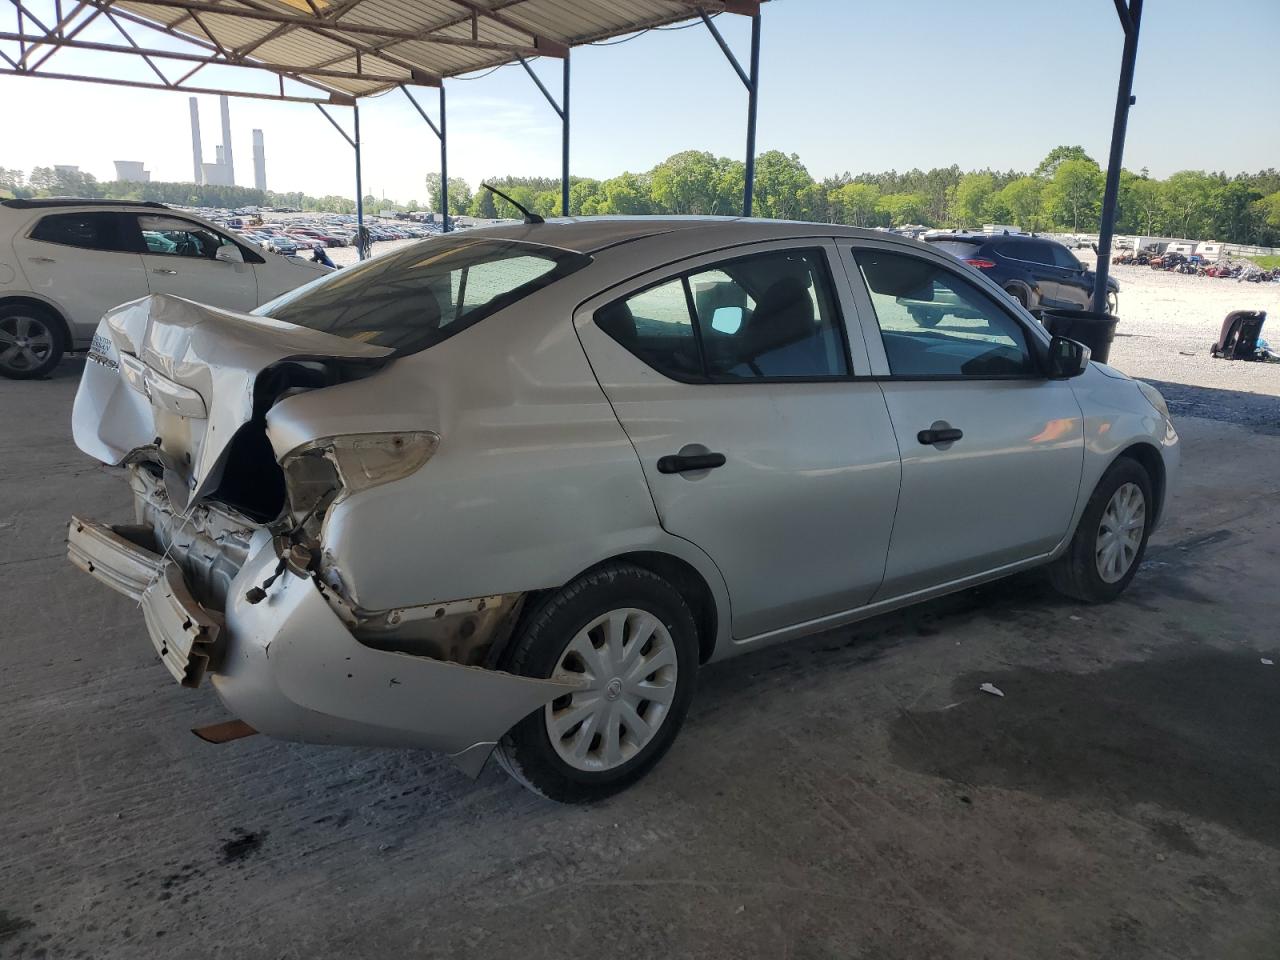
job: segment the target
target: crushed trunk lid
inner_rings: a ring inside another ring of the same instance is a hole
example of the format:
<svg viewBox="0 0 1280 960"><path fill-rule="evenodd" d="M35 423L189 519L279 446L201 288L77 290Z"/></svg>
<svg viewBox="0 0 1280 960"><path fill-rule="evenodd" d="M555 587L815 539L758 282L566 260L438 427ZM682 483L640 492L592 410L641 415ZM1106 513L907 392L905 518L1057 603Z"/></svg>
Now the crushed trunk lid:
<svg viewBox="0 0 1280 960"><path fill-rule="evenodd" d="M179 510L217 487L222 458L239 429L254 418L259 374L282 361L331 361L337 359L377 364L394 351L269 318L213 308L170 295L155 295L118 306L105 315L97 330L77 395L73 413L73 434L79 449L113 466L134 457L153 458L163 465L168 496Z"/></svg>

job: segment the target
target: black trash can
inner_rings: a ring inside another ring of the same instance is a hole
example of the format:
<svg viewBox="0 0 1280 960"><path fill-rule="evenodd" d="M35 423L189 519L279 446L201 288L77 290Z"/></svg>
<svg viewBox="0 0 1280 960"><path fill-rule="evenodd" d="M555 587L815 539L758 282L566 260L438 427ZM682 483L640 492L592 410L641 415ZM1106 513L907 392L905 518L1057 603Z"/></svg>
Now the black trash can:
<svg viewBox="0 0 1280 960"><path fill-rule="evenodd" d="M1108 361L1110 347L1115 335L1118 318L1110 314L1085 310L1067 309L1045 309L1039 315L1042 322L1051 334L1079 342L1089 347L1093 359L1103 363Z"/></svg>

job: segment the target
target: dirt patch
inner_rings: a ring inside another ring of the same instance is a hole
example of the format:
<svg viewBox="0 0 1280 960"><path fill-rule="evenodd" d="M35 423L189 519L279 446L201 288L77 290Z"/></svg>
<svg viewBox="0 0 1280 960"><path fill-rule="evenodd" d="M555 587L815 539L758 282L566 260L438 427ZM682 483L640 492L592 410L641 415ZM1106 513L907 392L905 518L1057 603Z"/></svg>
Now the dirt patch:
<svg viewBox="0 0 1280 960"><path fill-rule="evenodd" d="M222 847L222 864L228 864L242 861L260 849L267 835L267 831L255 832L248 832L238 828L234 832L236 836L223 842Z"/></svg>
<svg viewBox="0 0 1280 960"><path fill-rule="evenodd" d="M33 926L32 921L14 915L0 908L0 944L14 937L20 932Z"/></svg>
<svg viewBox="0 0 1280 960"><path fill-rule="evenodd" d="M1280 701L1280 670L1262 664L1256 652L1197 651L1164 660L1125 664L1091 674L1019 669L961 676L952 689L960 703L937 711L909 712L892 723L891 737L894 760L906 767L971 786L992 786L1020 790L1048 797L1084 797L1121 809L1145 802L1218 824L1277 848L1280 843ZM1154 827L1171 847L1192 844L1184 828ZM990 681L1005 693L1003 699L979 694L978 685Z"/></svg>

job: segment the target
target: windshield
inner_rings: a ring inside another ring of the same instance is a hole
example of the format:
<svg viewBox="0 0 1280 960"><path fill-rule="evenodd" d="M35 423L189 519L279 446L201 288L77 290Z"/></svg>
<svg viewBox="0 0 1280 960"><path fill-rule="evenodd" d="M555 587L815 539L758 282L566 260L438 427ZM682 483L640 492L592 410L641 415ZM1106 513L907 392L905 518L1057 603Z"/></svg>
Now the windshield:
<svg viewBox="0 0 1280 960"><path fill-rule="evenodd" d="M592 262L588 256L539 245L506 240L442 237L426 240L348 268L344 268L287 293L257 308L253 313L327 333L393 349L400 355L420 351L444 340L493 313L520 300Z"/></svg>

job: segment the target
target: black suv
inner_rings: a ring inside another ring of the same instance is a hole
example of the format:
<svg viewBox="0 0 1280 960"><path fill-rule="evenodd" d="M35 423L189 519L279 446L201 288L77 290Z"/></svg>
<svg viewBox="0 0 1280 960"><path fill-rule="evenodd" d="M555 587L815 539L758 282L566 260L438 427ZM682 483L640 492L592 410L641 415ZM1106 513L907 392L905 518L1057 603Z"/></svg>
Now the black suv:
<svg viewBox="0 0 1280 960"><path fill-rule="evenodd" d="M1021 304L1031 310L1054 308L1089 309L1095 280L1094 273L1081 264L1072 251L1062 244L1043 237L1019 234L984 235L959 233L950 233L924 237L925 241L979 269ZM1108 313L1116 313L1119 284L1108 276Z"/></svg>

